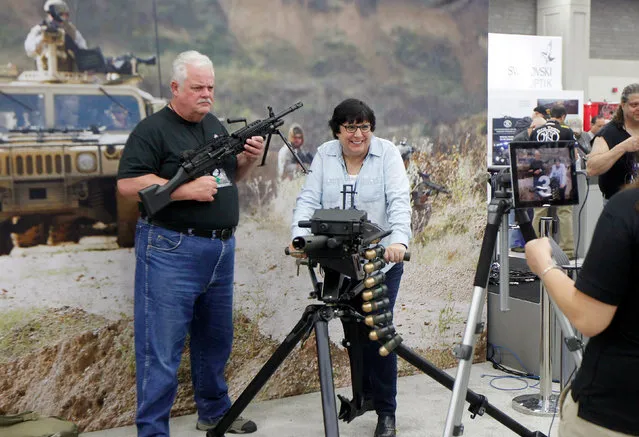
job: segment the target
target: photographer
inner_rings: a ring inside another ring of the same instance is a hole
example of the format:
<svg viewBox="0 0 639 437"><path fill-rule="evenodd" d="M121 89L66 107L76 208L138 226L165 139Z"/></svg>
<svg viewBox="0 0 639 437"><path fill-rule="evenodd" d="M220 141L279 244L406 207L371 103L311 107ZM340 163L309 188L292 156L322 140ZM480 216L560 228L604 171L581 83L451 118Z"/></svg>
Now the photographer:
<svg viewBox="0 0 639 437"><path fill-rule="evenodd" d="M639 271L636 267L639 254L639 182L614 196L605 206L596 226L590 247L576 282L556 267L551 257L551 247L547 238L527 242L525 249L529 267L543 281L547 291L577 330L590 337L581 365L571 386L566 387L560 401L560 421L559 433L560 437L583 436L639 436L639 419L638 410L639 380L636 370L639 366L639 325L636 321L636 313L639 309Z"/></svg>
<svg viewBox="0 0 639 437"><path fill-rule="evenodd" d="M292 223L292 238L307 235L309 230L298 226L299 221L310 219L316 209L341 208L343 184L352 184L356 192L353 205L347 205L366 212L370 220L384 229L392 230L392 234L382 240L385 249L384 258L389 264L384 268L391 312L397 296L403 270L403 260L411 234L410 187L400 152L390 141L373 136L377 122L373 110L362 101L355 99L346 99L335 108L329 124L335 139L320 146L311 165L311 171L297 200ZM375 409L379 416L374 437L394 437L397 384L397 356L393 353L386 357L381 357L378 352L379 345L365 338L363 347L364 361L363 390L366 409Z"/></svg>
<svg viewBox="0 0 639 437"><path fill-rule="evenodd" d="M47 14L46 18L42 23L35 26L31 29L24 43L26 54L30 57L35 59L44 57L46 53L45 34L49 33L54 35L62 29L64 32L64 49L59 49L57 54L58 58L58 71L75 71L75 55L78 49L87 49L87 45L85 40L80 32L70 20L70 11L68 5L62 0L47 0L44 6L44 10Z"/></svg>

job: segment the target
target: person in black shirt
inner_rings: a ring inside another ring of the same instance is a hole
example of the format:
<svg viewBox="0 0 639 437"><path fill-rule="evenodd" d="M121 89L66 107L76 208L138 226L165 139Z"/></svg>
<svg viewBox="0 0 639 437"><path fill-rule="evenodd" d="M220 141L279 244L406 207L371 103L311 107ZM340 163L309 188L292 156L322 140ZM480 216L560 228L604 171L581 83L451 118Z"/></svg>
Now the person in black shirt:
<svg viewBox="0 0 639 437"><path fill-rule="evenodd" d="M557 104L550 109L550 119L542 126L533 130L531 134L531 140L542 142L567 141L576 141L574 133L571 128L564 124L566 118L567 112L563 105ZM559 223L559 245L564 252L572 259L575 255L574 246L573 223L573 211L572 206L556 206L556 212ZM534 208L533 225L536 232L538 232L541 218L548 215L548 208Z"/></svg>
<svg viewBox="0 0 639 437"><path fill-rule="evenodd" d="M604 126L595 136L591 152L586 163L587 175L592 176L599 176L599 186L604 198L608 200L625 184L631 182L639 174L636 154L639 150L639 83L634 83L625 87L622 92L620 104L611 121Z"/></svg>
<svg viewBox="0 0 639 437"><path fill-rule="evenodd" d="M533 178L533 189L537 189L540 184L539 178L545 174L544 163L541 157L541 153L539 150L535 150L533 155L533 159L530 161L529 166L528 172Z"/></svg>
<svg viewBox="0 0 639 437"><path fill-rule="evenodd" d="M254 137L246 141L244 152L227 158L219 169L183 184L170 195L174 201L150 219L141 204L141 218L137 224L135 245L136 259L134 322L137 392L137 410L136 423L139 437L169 436L169 415L178 385L177 372L186 338L190 334L191 373L198 416L197 429L204 430L212 429L231 406L223 370L230 355L233 336L232 308L235 241L233 234L239 219L237 181L247 175L263 152L264 146L262 137ZM173 63L172 98L167 107L141 121L130 135L121 158L118 176L118 190L123 196L137 199L140 190L154 184L163 185L178 171L181 152L195 148L228 131L210 112L214 97L214 70L210 59L194 50L179 54ZM250 433L258 429L253 421L237 417L227 432Z"/></svg>
<svg viewBox="0 0 639 437"><path fill-rule="evenodd" d="M571 279L556 266L551 257L551 247L547 238L529 241L524 248L529 268L541 278L549 294L578 331L589 337L581 365L571 386L567 387L562 396L559 436L639 436L639 377L637 373L639 366L639 324L635 318L639 308L639 270L637 264L639 257L639 182L635 182L632 186L618 193L606 205L596 225L591 244L576 282Z"/></svg>

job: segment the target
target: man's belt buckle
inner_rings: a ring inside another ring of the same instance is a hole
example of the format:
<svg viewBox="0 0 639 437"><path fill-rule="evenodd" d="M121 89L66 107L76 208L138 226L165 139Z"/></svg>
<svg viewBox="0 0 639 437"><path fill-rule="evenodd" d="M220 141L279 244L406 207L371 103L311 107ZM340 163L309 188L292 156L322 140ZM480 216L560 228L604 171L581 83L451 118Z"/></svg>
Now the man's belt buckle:
<svg viewBox="0 0 639 437"><path fill-rule="evenodd" d="M231 228L226 228L219 231L217 236L222 240L226 240L232 237L233 233L233 229Z"/></svg>

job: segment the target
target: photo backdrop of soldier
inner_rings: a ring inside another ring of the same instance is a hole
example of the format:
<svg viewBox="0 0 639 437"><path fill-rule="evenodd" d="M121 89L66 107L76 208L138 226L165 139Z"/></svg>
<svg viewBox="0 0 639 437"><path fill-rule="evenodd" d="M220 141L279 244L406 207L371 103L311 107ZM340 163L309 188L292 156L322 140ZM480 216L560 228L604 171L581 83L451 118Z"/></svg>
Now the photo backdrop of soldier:
<svg viewBox="0 0 639 437"><path fill-rule="evenodd" d="M312 153L332 136L327 123L335 106L347 97L359 97L374 109L377 117L376 135L412 147L405 162L413 187L414 216L417 222L396 309L396 324L407 345L421 352L441 368L456 365L450 351L463 331L485 219L486 121L486 59L488 0L273 0L268 4L246 0L156 0L158 43L152 2L139 0L68 0L71 19L91 49L99 48L105 59L129 53L142 59L160 53L157 65L139 65L142 81L122 91L103 85L110 98L94 84L32 84L15 91L15 73L36 68L23 49L28 31L44 19L43 0L26 0L5 5L1 13L4 31L0 35L0 65L12 65L0 71L0 175L0 206L38 200L41 209L37 214L16 208L8 215L0 207L1 227L6 249L0 257L0 415L32 410L73 420L86 432L134 423L135 397L132 333L134 256L132 234L137 210L121 202L109 177L87 177L94 164L84 153L102 143L101 162L115 165L132 123L161 106L170 95L171 62L179 52L193 48L211 57L215 66L216 91L213 112L221 119L246 118L248 122L267 116L269 106L277 112L301 100L305 106L288 117L281 133L286 137L293 123L303 128L305 150ZM283 250L289 244L292 209L304 175L284 180L277 177L277 157L282 141L273 137L265 165L239 186L242 214L237 234L235 285L235 344L227 374L231 395L235 397L298 320L309 301L310 279ZM271 379L258 399L274 398L319 390L313 347L294 351L287 366ZM347 355L340 345L341 326L330 325L337 387L350 384ZM194 413L188 360L182 361L174 415ZM76 203L84 208L63 211L49 207L51 201ZM7 158L17 167L18 156L23 157L24 177L8 172ZM56 131L41 134L27 127L41 124ZM74 104L55 106L63 94L74 97ZM64 111L73 113L65 116L76 129L65 129L60 120ZM485 338L478 343L478 359L485 359ZM50 164L51 175L35 178L39 165L44 173ZM405 362L399 373L415 372ZM26 130L20 127L14 112L19 113ZM226 128L231 132L241 126L233 123ZM126 228L130 244L122 244ZM73 92L56 91L67 86Z"/></svg>

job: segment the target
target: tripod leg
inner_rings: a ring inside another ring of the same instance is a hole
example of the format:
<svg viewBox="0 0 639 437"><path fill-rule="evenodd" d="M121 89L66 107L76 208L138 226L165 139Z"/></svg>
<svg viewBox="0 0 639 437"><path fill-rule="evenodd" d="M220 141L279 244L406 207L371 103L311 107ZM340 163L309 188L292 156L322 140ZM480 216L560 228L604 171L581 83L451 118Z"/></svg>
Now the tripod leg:
<svg viewBox="0 0 639 437"><path fill-rule="evenodd" d="M453 413L452 418L450 410L447 420L444 436L458 436L463 434L463 426L461 422L462 411L468 385L476 341L476 337L483 331L483 324L480 319L482 314L483 304L486 297L486 288L476 287L475 286L467 323L463 337L462 344L457 347L455 354L460 360L450 405L453 409Z"/></svg>
<svg viewBox="0 0 639 437"><path fill-rule="evenodd" d="M310 305L305 310L301 318L293 329L272 355L218 423L215 428L207 431L207 437L222 437L234 421L242 412L290 353L303 337L309 334L317 319L317 313L324 305Z"/></svg>
<svg viewBox="0 0 639 437"><path fill-rule="evenodd" d="M315 324L316 343L317 347L322 404L325 433L325 437L339 437L337 408L336 403L330 351L330 346L328 332L328 322L324 320L317 320Z"/></svg>
<svg viewBox="0 0 639 437"><path fill-rule="evenodd" d="M514 432L521 436L535 436L542 437L545 435L538 431L531 431L489 403L485 397L476 393L468 389L465 398L471 405L472 411L476 414L482 414L484 410L489 415L507 427ZM439 369L427 360L418 355L414 351L401 343L395 350L398 356L402 358L451 391L456 381L449 375L445 372Z"/></svg>
<svg viewBox="0 0 639 437"><path fill-rule="evenodd" d="M479 335L483 330L481 319L483 305L486 298L486 292L492 255L496 244L497 235L504 212L511 206L509 200L494 198L488 206L488 217L474 281L474 292L464 333L462 343L455 348L455 355L460 361L451 399L444 432L444 437L457 436L464 434L461 419L464 401L466 395L476 340Z"/></svg>

